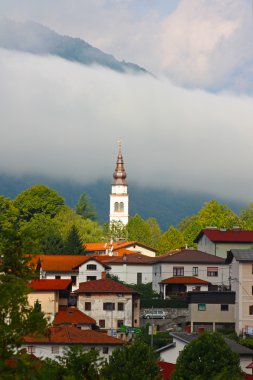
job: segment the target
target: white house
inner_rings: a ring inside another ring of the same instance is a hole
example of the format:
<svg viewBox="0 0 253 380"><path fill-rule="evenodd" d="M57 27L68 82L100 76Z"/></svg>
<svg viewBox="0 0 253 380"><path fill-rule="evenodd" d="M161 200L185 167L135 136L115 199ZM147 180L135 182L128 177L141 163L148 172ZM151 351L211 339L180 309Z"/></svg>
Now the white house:
<svg viewBox="0 0 253 380"><path fill-rule="evenodd" d="M228 256L228 262L230 262L231 272L231 288L236 294L236 308L235 312L236 330L237 334L249 335L253 335L253 250L241 250L233 249Z"/></svg>
<svg viewBox="0 0 253 380"><path fill-rule="evenodd" d="M74 292L78 295L77 308L95 319L98 326L103 330L112 330L116 332L119 331L122 325L134 327L139 327L140 309L140 304L139 295L132 289L110 279L105 278L100 280L86 282L79 284L79 288Z"/></svg>
<svg viewBox="0 0 253 380"><path fill-rule="evenodd" d="M198 244L198 250L209 253L213 255L225 258L227 257L227 253L232 249L249 249L253 248L253 231L248 231L237 228L231 229L233 230L219 229L214 227L212 228L207 228L202 230L196 238L194 242Z"/></svg>
<svg viewBox="0 0 253 380"><path fill-rule="evenodd" d="M123 340L109 336L106 334L92 330L81 330L72 326L57 326L49 328L47 333L43 336L40 334L34 334L30 336L24 336L21 348L25 348L28 353L33 354L44 359L47 358L57 360L57 356L62 356L67 348L75 346L82 346L86 349L98 349L101 357L104 358L108 358L114 349L124 344Z"/></svg>
<svg viewBox="0 0 253 380"><path fill-rule="evenodd" d="M120 280L125 282L129 284L144 284L152 282L153 274L153 268L154 258L138 253L134 253L130 254L125 254L122 256L114 256L110 257L106 260L103 260L103 263L109 265L111 269L109 274L117 276Z"/></svg>
<svg viewBox="0 0 253 380"><path fill-rule="evenodd" d="M31 260L31 264L35 265L36 269L40 272L40 278L47 279L72 279L72 286L73 290L78 289L80 283L86 281L94 280L102 278L106 270L110 270L108 266L102 263L95 258L83 255L34 255Z"/></svg>
<svg viewBox="0 0 253 380"><path fill-rule="evenodd" d="M209 284L220 288L229 287L230 284L229 279L229 268L224 259L207 253L192 249L184 249L180 251L173 252L157 257L153 266L153 288L156 292L160 292L160 285L164 280L174 278L182 278L181 283L183 286L182 281L192 279L191 283L196 288L198 285L194 279L198 279L204 284L211 283ZM187 291L187 285L180 287L180 291ZM169 284L166 288L166 292L171 290ZM188 288L188 290L194 290L189 288ZM206 290L204 286L203 290Z"/></svg>

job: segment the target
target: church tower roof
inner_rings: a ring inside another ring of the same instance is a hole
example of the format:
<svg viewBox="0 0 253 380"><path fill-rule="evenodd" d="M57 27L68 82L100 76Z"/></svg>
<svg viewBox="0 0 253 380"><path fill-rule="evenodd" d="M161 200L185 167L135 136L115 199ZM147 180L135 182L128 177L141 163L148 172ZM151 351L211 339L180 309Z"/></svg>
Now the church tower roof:
<svg viewBox="0 0 253 380"><path fill-rule="evenodd" d="M122 154L121 149L121 142L119 142L119 149L117 158L116 167L113 175L114 181L113 180L113 185L127 185L127 183L126 179L127 175L124 168L124 163Z"/></svg>

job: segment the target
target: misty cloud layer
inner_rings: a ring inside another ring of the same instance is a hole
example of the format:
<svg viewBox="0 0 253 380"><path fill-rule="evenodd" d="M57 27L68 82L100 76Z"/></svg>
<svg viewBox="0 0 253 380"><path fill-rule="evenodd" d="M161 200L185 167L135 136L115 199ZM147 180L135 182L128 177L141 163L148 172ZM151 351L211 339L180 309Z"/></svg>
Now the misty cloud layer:
<svg viewBox="0 0 253 380"><path fill-rule="evenodd" d="M111 178L114 169L117 152L117 138L123 138L123 152L129 181L135 181L141 184L151 186L182 188L207 191L222 196L252 201L253 179L251 173L252 153L252 141L253 99L245 96L237 97L226 93L215 95L200 91L187 90L174 86L165 78L156 79L146 76L121 75L114 72L96 67L89 68L49 56L41 57L0 49L0 102L1 122L0 157L0 171L15 174L38 173L60 178L72 178L86 183L100 178Z"/></svg>

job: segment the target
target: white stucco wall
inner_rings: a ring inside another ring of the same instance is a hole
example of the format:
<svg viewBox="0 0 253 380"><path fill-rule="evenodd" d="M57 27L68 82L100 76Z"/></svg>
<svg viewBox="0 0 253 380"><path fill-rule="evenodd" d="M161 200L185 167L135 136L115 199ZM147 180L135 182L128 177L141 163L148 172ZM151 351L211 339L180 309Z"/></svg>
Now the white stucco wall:
<svg viewBox="0 0 253 380"><path fill-rule="evenodd" d="M57 360L57 356L63 356L64 352L69 346L67 345L58 345L42 344L29 343L22 345L21 349L22 348L27 349L27 347L35 347L35 351L34 354L35 356L43 358L43 359L48 358L55 360ZM99 350L100 356L100 357L105 359L109 357L116 346L106 345L83 345L84 348L87 349L95 348ZM52 351L52 347L59 347L59 353L53 353ZM108 347L108 354L103 354L103 347Z"/></svg>
<svg viewBox="0 0 253 380"><path fill-rule="evenodd" d="M129 207L128 192L127 194L128 189L127 185L112 185L112 187L110 197L110 211L109 216L110 222L115 221L121 221L125 226L128 222L129 214ZM123 202L124 206L124 210L122 211L115 211L114 206L116 201L117 203Z"/></svg>
<svg viewBox="0 0 253 380"><path fill-rule="evenodd" d="M86 314L96 320L97 325L99 325L99 320L105 320L105 329L117 329L117 320L122 320L124 321L123 325L132 326L132 310L133 306L132 301L132 295L123 295L121 298L114 294L98 295L91 295L91 297L88 297L84 294L80 294L78 298L78 309ZM115 303L115 310L111 311L109 310L103 310L103 304L107 302L110 303L110 302ZM85 310L85 302L91 302L91 310ZM122 311L118 310L118 303L124 303L124 310Z"/></svg>
<svg viewBox="0 0 253 380"><path fill-rule="evenodd" d="M120 280L125 282L129 284L137 284L137 273L142 273L142 283L146 284L147 283L152 282L153 274L153 266L152 264L148 265L142 265L140 264L136 265L122 264L118 265L111 263L110 266L111 267L110 274L118 276Z"/></svg>
<svg viewBox="0 0 253 380"><path fill-rule="evenodd" d="M50 291L36 292L34 291L28 294L28 301L30 306L34 308L34 305L37 300L41 304L41 308L42 312L44 312L50 323L54 320L55 315L58 311L59 307L59 294L58 292Z"/></svg>
<svg viewBox="0 0 253 380"><path fill-rule="evenodd" d="M220 243L222 242L216 243L212 242L206 235L204 235L199 239L198 246L198 250L218 256L223 258L227 258L227 252L231 250L232 249L252 249L253 247L253 243Z"/></svg>

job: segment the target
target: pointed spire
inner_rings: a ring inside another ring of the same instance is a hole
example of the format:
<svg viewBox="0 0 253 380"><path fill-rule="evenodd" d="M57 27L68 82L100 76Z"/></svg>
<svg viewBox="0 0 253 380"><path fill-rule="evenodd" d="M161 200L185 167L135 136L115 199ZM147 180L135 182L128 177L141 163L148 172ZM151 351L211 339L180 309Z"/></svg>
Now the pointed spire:
<svg viewBox="0 0 253 380"><path fill-rule="evenodd" d="M124 184L122 185L127 185L127 183L126 179L127 175L124 168L124 163L122 154L121 150L122 142L121 140L118 140L118 144L119 148L118 153L116 167L113 176L114 178L113 185L119 185Z"/></svg>

